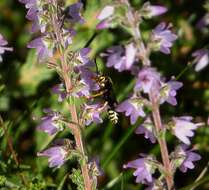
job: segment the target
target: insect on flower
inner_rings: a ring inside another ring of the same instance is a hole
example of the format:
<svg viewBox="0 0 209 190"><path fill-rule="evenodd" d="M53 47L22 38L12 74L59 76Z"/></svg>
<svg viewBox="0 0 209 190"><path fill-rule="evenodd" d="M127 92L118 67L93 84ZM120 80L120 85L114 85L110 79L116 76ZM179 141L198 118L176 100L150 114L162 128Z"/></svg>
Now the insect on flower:
<svg viewBox="0 0 209 190"><path fill-rule="evenodd" d="M118 122L118 113L115 111L114 110L117 104L117 102L113 92L113 84L111 78L100 73L99 73L96 61L95 59L96 70L97 74L96 77L92 78L95 80L99 87L99 90L96 91L96 93L91 95L91 99L92 98L100 97L106 102L103 104L108 106L108 116L110 120L113 124L117 124Z"/></svg>

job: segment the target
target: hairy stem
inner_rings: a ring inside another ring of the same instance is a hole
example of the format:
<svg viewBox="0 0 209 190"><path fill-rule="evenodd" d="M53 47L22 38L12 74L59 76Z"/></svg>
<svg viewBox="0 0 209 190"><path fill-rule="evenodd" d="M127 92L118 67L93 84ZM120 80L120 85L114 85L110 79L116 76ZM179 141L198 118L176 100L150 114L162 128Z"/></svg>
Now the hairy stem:
<svg viewBox="0 0 209 190"><path fill-rule="evenodd" d="M140 22L137 17L136 17L132 8L129 2L129 0L120 0L121 3L125 4L128 8L128 10L126 16L129 24L132 30L134 41L136 45L138 51L138 55L141 60L142 60L143 64L143 65L148 66L150 65L150 60L148 59L150 52L149 48L146 47L141 36L140 27L139 29Z"/></svg>
<svg viewBox="0 0 209 190"><path fill-rule="evenodd" d="M76 107L74 103L70 104L69 105L69 109L71 116L72 123L68 125L70 126L68 127L72 130L75 140L77 149L83 156L83 163L81 164L81 168L82 174L84 181L84 186L85 190L93 190L92 186L93 187L92 181L89 175L88 166L88 160L86 159L86 155L82 138L82 132L80 127L80 120L79 120ZM70 63L69 64L66 60L65 50L63 50L64 44L65 43L63 38L61 29L59 25L59 18L58 18L54 15L52 15L52 20L54 31L56 35L57 40L60 44L59 45L59 50L61 65L61 70L63 81L64 81L67 93L69 94L71 93L71 89L73 88L70 76L70 72L71 72L69 67ZM56 0L54 3L56 4Z"/></svg>
<svg viewBox="0 0 209 190"><path fill-rule="evenodd" d="M158 101L157 100L155 97L156 97L152 91L149 95L150 101L151 99L152 107L152 114L154 122L155 129L157 133L159 146L160 146L161 155L164 167L166 173L165 177L167 185L169 190L173 190L174 188L174 183L173 179L172 166L169 158L169 154L166 141L164 137L162 139L161 133L163 129L163 127L160 114Z"/></svg>

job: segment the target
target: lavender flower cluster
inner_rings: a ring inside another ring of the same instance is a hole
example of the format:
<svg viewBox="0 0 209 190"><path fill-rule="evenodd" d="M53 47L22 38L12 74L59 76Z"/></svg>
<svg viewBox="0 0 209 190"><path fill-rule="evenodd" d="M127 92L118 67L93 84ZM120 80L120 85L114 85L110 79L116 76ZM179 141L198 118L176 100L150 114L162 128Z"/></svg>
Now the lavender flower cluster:
<svg viewBox="0 0 209 190"><path fill-rule="evenodd" d="M152 52L159 51L167 55L171 53L171 48L178 36L171 30L172 24L167 24L163 22L156 26L151 32L148 39L144 40L141 35L140 27L141 23L148 19L164 14L167 10L165 6L152 5L147 1L140 10L136 10L131 6L127 0L120 0L122 4L118 3L105 6L97 17L101 22L97 25L97 29L102 29L114 27L117 25L123 25L123 28L128 28L132 36L127 43L109 48L104 55L107 59L106 63L107 67L113 67L120 72L125 71L129 71L136 78L135 86L132 93L129 98L120 103L116 109L119 112L124 112L126 116L130 117L130 123L135 125L139 117L145 118L145 122L136 129L136 134L142 134L153 143L159 143L161 150L163 164L161 163L153 156L142 154L139 158L124 165L124 168L134 168L135 170L133 174L136 178L136 182L148 185L148 189L165 189L165 180L169 189L174 187L173 177L177 167L183 172L194 168L193 162L200 160L200 156L187 146L191 145L190 138L194 136L194 131L203 123L192 123L192 117L188 116L173 117L169 122L162 122L159 109L161 105L166 102L173 106L177 106L177 99L176 101L177 91L184 85L173 78L166 82L156 68L152 67L153 60L149 59ZM208 64L208 50L201 49L193 53L194 59L193 63L197 63L195 69L198 72ZM170 155L167 149L166 138L166 133L171 133L178 139L180 143ZM161 174L158 178L154 178L153 175L158 170ZM125 14L120 14L121 9L124 9ZM151 112L146 112L147 108Z"/></svg>
<svg viewBox="0 0 209 190"><path fill-rule="evenodd" d="M178 167L182 172L195 168L193 162L200 160L200 156L187 146L191 145L190 138L194 136L194 132L202 123L192 123L192 117L188 116L173 117L168 122L162 121L159 108L166 102L173 106L177 106L177 91L184 85L174 78L166 81L153 65L153 60L149 59L152 52L160 52L167 55L171 54L171 48L178 37L172 30L172 25L163 22L156 26L151 32L148 39L144 40L141 34L140 27L141 23L156 16L159 16L167 12L167 8L163 6L151 5L148 1L137 11L129 4L128 0L121 0L105 6L101 11L97 17L98 21L96 28L98 30L115 27L119 25L128 30L132 36L126 43L108 48L102 55L106 62L106 67L113 67L120 72L129 71L136 80L133 91L127 99L122 102L117 106L115 111L120 112L124 112L126 116L130 117L130 124L136 124L139 117L144 118L144 123L139 125L136 130L136 134L142 134L153 143L158 143L161 149L162 163L157 160L154 156L150 155L140 154L139 158L124 165L124 168L134 168L135 170L133 174L136 178L136 182L148 185L148 189L165 188L165 183L170 190L174 187L173 177ZM52 90L58 97L59 102L81 99L85 99L77 111L74 103L69 103L71 117L71 121L62 113L47 109L44 111L47 116L43 117L38 129L54 136L61 131L70 128L75 138L76 147L73 147L71 142L65 139L60 139L54 143L52 147L38 153L38 156L43 156L48 157L49 167L60 167L70 158L73 151L80 155L86 164L81 165L85 185L91 187L95 180L95 175L90 175L89 166L93 164L88 161L88 156L84 154L83 147L80 136L80 132L85 125L89 125L93 122L99 123L103 122L101 114L108 109L108 104L98 99L90 98L101 89L96 79L98 74L95 71L95 64L89 57L90 48L86 47L76 51L72 51L69 46L73 44L73 38L76 34L74 27L75 24L82 24L85 22L80 12L83 4L79 2L66 7L62 1L50 0L19 0L28 10L26 18L32 22L32 27L31 32L38 32L42 35L28 43L28 48L35 48L40 61L46 62L48 66L56 71L62 79L62 83L55 86ZM206 49L197 51L193 54L196 72L202 69L209 63L209 53ZM180 143L170 155L167 147L166 136L167 132L173 134ZM0 54L6 50L5 43L0 37ZM152 177L158 170L161 175L156 178Z"/></svg>

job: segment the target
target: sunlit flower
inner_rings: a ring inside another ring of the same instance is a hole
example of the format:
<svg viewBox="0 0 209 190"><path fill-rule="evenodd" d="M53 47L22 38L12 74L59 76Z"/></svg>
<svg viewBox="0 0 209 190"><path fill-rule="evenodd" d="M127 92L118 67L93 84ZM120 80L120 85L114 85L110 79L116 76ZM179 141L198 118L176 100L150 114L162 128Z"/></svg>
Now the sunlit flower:
<svg viewBox="0 0 209 190"><path fill-rule="evenodd" d="M177 38L177 36L170 30L171 26L172 25L165 26L167 25L163 22L162 21L152 32L152 41L154 49L155 50L159 50L163 53L166 54L170 54L170 49L172 46L174 42Z"/></svg>
<svg viewBox="0 0 209 190"><path fill-rule="evenodd" d="M163 85L160 92L160 102L161 104L165 102L165 101L174 106L177 105L176 95L176 91L184 85L180 82L176 81L170 81L168 82L163 84Z"/></svg>
<svg viewBox="0 0 209 190"><path fill-rule="evenodd" d="M146 157L142 157L144 158L140 158L129 162L122 167L125 168L132 168L136 169L133 174L135 177L136 175L136 183L151 183L153 181L152 174L154 173L155 169L151 164L150 161L148 161Z"/></svg>
<svg viewBox="0 0 209 190"><path fill-rule="evenodd" d="M136 97L132 97L127 100L126 100L117 106L116 111L121 112L125 112L126 117L127 116L131 116L130 117L131 124L134 124L137 120L139 116L144 117L145 117L146 114L145 113L143 110L144 102L143 104L143 99L141 98Z"/></svg>
<svg viewBox="0 0 209 190"><path fill-rule="evenodd" d="M196 124L191 122L192 118L193 117L186 116L184 117L173 117L173 120L174 124L172 128L174 134L179 140L188 145L190 145L190 142L189 137L193 137L194 135L194 130L196 130L198 126L202 125L202 123L198 123Z"/></svg>
<svg viewBox="0 0 209 190"><path fill-rule="evenodd" d="M104 56L107 56L107 67L113 67L119 71L120 72L126 70L130 70L135 60L135 57L137 50L132 42L125 47L125 48L121 46L115 46L107 50L107 53L104 54Z"/></svg>
<svg viewBox="0 0 209 190"><path fill-rule="evenodd" d="M38 153L37 155L40 156L48 157L49 167L55 167L59 168L65 163L68 152L67 151L65 148L65 146L55 146L53 147L52 147L43 151Z"/></svg>
<svg viewBox="0 0 209 190"><path fill-rule="evenodd" d="M156 137L155 137L153 129L154 129L153 123L152 123L150 118L149 118L147 119L146 119L144 123L138 127L137 128L135 131L136 134L144 134L144 136L147 140L148 139L153 143L157 142L156 141Z"/></svg>
<svg viewBox="0 0 209 190"><path fill-rule="evenodd" d="M100 22L101 23L97 24L96 28L99 29L103 29L108 28L111 24L112 16L114 13L114 6L113 6L108 5L104 7L101 11L97 17L98 20L100 20Z"/></svg>
<svg viewBox="0 0 209 190"><path fill-rule="evenodd" d="M209 50L207 49L202 49L195 51L192 55L194 58L194 63L196 63L195 70L196 71L198 72L199 71L205 68L209 63Z"/></svg>
<svg viewBox="0 0 209 190"><path fill-rule="evenodd" d="M158 94L160 90L161 86L161 80L160 75L154 68L148 67L143 69L138 73L138 78L136 82L135 89L136 90L141 90L145 93L148 93L155 92L155 94Z"/></svg>
<svg viewBox="0 0 209 190"><path fill-rule="evenodd" d="M140 12L141 13L143 17L147 18L151 18L155 16L158 16L165 13L166 11L167 13L167 8L163 6L155 5L151 5L150 2L146 2L143 6Z"/></svg>

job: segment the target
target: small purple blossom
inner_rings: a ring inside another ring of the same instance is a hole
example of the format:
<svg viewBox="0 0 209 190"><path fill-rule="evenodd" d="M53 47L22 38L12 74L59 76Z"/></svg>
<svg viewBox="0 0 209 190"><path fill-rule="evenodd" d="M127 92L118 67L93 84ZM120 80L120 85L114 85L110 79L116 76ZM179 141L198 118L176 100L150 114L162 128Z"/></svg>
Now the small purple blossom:
<svg viewBox="0 0 209 190"><path fill-rule="evenodd" d="M28 9L28 11L26 15L26 18L31 21L33 22L32 25L32 32L35 32L39 30L40 29L41 29L39 24L39 20L38 16L39 12L37 5L37 1L35 0L19 0L19 2L25 4L26 9Z"/></svg>
<svg viewBox="0 0 209 190"><path fill-rule="evenodd" d="M136 183L141 183L145 184L150 183L153 181L152 174L153 172L154 174L154 170L150 163L148 162L146 158L140 158L129 162L122 167L125 168L132 168L136 169L133 174L135 177L136 175Z"/></svg>
<svg viewBox="0 0 209 190"><path fill-rule="evenodd" d="M5 51L13 51L13 48L5 46L9 43L3 38L3 37L0 33L0 62L2 62L2 53L3 55Z"/></svg>
<svg viewBox="0 0 209 190"><path fill-rule="evenodd" d="M100 30L100 29L104 29L109 27L111 25L112 15L113 15L115 10L114 11L114 6L113 6L108 5L104 7L101 11L97 17L98 20L100 20L99 24L97 24L96 28Z"/></svg>
<svg viewBox="0 0 209 190"><path fill-rule="evenodd" d="M125 70L130 70L135 60L135 55L136 57L137 50L134 45L135 44L131 43L124 48L121 46L115 46L107 50L107 53L104 54L104 56L107 56L107 67L113 67L119 71L120 72L124 71Z"/></svg>
<svg viewBox="0 0 209 190"><path fill-rule="evenodd" d="M39 156L41 156L48 157L49 167L55 167L59 168L63 165L66 160L66 159L68 152L65 148L65 146L56 146L52 147L36 154Z"/></svg>
<svg viewBox="0 0 209 190"><path fill-rule="evenodd" d="M203 29L207 26L209 25L209 13L206 14L199 20L197 24L197 28L202 29Z"/></svg>
<svg viewBox="0 0 209 190"><path fill-rule="evenodd" d="M103 121L101 117L100 116L100 115L104 110L106 106L102 105L98 103L97 104L93 104L89 105L85 104L84 106L84 110L83 117L85 121L86 126L87 125L90 125L91 122L100 123L104 122Z"/></svg>
<svg viewBox="0 0 209 190"><path fill-rule="evenodd" d="M165 101L174 106L177 105L176 95L176 91L182 87L184 85L180 82L176 81L170 81L164 84L163 85L160 92L161 96L160 94L160 102L161 104L165 102Z"/></svg>
<svg viewBox="0 0 209 190"><path fill-rule="evenodd" d="M152 123L150 118L149 118L147 119L146 119L144 123L138 127L137 128L135 131L136 134L144 134L144 136L147 140L148 139L153 143L157 142L156 141L156 137L155 137L153 129L154 129L153 123Z"/></svg>
<svg viewBox="0 0 209 190"><path fill-rule="evenodd" d="M177 38L177 36L170 30L171 26L172 25L167 25L163 22L162 21L152 32L152 41L155 48L153 49L159 50L163 53L166 54L170 54L170 48L172 47L173 43Z"/></svg>
<svg viewBox="0 0 209 190"><path fill-rule="evenodd" d="M196 72L200 71L206 67L209 63L209 50L207 49L202 49L195 51L192 55L194 58L194 63L196 63L195 70L196 71L198 71Z"/></svg>
<svg viewBox="0 0 209 190"><path fill-rule="evenodd" d="M200 123L195 124L191 122L192 118L193 117L185 116L183 117L173 117L173 120L174 124L172 129L174 134L179 140L188 145L190 145L190 142L189 137L193 137L194 136L194 132L193 131L197 129L198 126L203 125Z"/></svg>
<svg viewBox="0 0 209 190"><path fill-rule="evenodd" d="M62 102L67 96L67 93L64 87L63 83L62 83L55 85L52 89L52 91L53 93L58 95L58 102Z"/></svg>
<svg viewBox="0 0 209 190"><path fill-rule="evenodd" d="M58 112L54 112L50 110L46 110L47 116L43 117L41 120L42 120L40 125L37 128L37 129L45 132L49 134L50 135L52 135L58 132L59 131L63 130L63 124L60 122L61 116Z"/></svg>
<svg viewBox="0 0 209 190"><path fill-rule="evenodd" d="M143 17L148 18L152 18L152 17L161 15L165 13L166 11L167 13L167 8L163 6L155 5L151 5L150 2L146 2L143 6L141 10L141 15L142 13Z"/></svg>
<svg viewBox="0 0 209 190"><path fill-rule="evenodd" d="M187 146L183 144L178 147L176 151L176 155L179 159L180 163L180 165L179 169L183 172L187 172L187 169L194 169L195 166L194 166L193 162L197 161L201 159L201 156L198 154L194 152L192 152L192 149L188 150L188 146Z"/></svg>
<svg viewBox="0 0 209 190"><path fill-rule="evenodd" d="M138 78L136 82L135 89L136 91L141 90L145 93L151 93L151 91L156 93L157 95L160 90L161 86L161 79L160 75L154 68L148 67L147 68L143 68L138 74Z"/></svg>
<svg viewBox="0 0 209 190"><path fill-rule="evenodd" d="M145 113L143 110L144 102L143 104L143 99L141 98L136 97L132 97L127 100L126 100L117 106L116 111L121 112L125 112L126 117L127 116L131 116L130 117L131 124L134 124L137 120L139 116L144 117L145 117L146 114Z"/></svg>
<svg viewBox="0 0 209 190"><path fill-rule="evenodd" d="M78 23L78 22L82 24L85 22L84 20L81 16L80 12L83 6L83 4L81 3L75 3L69 6L65 9L65 15L66 19L73 23Z"/></svg>
<svg viewBox="0 0 209 190"><path fill-rule="evenodd" d="M44 43L42 38L40 37L39 37L35 39L30 42L27 46L29 48L36 48L38 57L41 59L48 58L46 57L51 57L52 55L52 51L49 50Z"/></svg>

